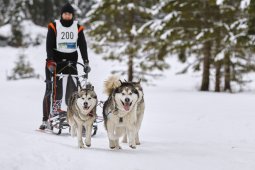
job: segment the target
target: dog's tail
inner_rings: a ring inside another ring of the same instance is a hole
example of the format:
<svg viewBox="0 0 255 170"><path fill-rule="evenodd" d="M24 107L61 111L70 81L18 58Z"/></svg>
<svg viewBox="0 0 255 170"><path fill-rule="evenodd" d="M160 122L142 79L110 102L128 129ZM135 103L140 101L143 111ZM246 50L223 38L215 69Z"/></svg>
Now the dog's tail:
<svg viewBox="0 0 255 170"><path fill-rule="evenodd" d="M112 92L114 89L118 88L121 84L119 76L115 75L111 75L104 83L104 93L108 95L109 96Z"/></svg>

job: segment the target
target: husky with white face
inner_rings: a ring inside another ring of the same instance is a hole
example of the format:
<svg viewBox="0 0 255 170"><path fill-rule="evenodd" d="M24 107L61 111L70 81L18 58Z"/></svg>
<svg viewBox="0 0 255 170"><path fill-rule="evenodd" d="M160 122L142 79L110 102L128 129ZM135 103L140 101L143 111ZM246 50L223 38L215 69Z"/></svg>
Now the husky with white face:
<svg viewBox="0 0 255 170"><path fill-rule="evenodd" d="M137 130L136 135L135 142L136 140L136 145L140 145L141 144L140 141L139 133L141 126L144 114L145 109L144 94L143 89L141 85L141 80L137 81L139 82L132 82L132 83L138 91L139 95L138 101L137 104L137 113L136 130ZM122 142L125 143L127 143L127 133L123 138Z"/></svg>
<svg viewBox="0 0 255 170"><path fill-rule="evenodd" d="M103 107L103 113L105 125L107 132L109 140L109 147L112 149L119 149L121 148L119 144L119 138L125 135L127 129L127 131L129 142L129 146L134 149L136 148L135 136L137 131L135 126L137 118L137 102L139 97L139 93L132 83L125 82L121 82L116 79L109 78L105 83L105 90L109 96Z"/></svg>
<svg viewBox="0 0 255 170"><path fill-rule="evenodd" d="M83 89L79 91L72 94L69 101L67 112L67 119L68 123L70 126L71 130L71 134L72 136L76 136L76 132L77 130L78 146L80 148L84 148L84 144L82 140L82 127L84 126L86 130L86 136L85 143L87 147L91 147L91 135L93 124L96 118L96 117L97 95L93 89Z"/></svg>

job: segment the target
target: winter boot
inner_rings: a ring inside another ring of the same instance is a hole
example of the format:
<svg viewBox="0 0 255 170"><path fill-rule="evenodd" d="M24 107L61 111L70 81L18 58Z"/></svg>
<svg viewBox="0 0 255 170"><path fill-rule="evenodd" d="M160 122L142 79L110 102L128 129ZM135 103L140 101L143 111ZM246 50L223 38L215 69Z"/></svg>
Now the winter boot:
<svg viewBox="0 0 255 170"><path fill-rule="evenodd" d="M47 127L47 121L43 121L39 128L41 130L45 130Z"/></svg>
<svg viewBox="0 0 255 170"><path fill-rule="evenodd" d="M53 130L52 122L48 121L43 121L39 128L41 130L46 130L44 129Z"/></svg>
<svg viewBox="0 0 255 170"><path fill-rule="evenodd" d="M54 116L59 114L59 113L64 111L61 110L61 106L62 100L57 100L53 102L53 114Z"/></svg>

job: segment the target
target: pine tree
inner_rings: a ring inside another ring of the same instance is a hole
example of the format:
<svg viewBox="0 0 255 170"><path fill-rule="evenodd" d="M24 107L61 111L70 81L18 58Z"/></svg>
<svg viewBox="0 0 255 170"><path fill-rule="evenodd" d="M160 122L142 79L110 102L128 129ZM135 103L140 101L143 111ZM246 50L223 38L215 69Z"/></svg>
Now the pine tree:
<svg viewBox="0 0 255 170"><path fill-rule="evenodd" d="M26 61L26 56L23 54L21 54L18 59L15 63L15 66L12 71L12 75L8 76L7 79L10 80L14 80L30 78L38 78L39 76L40 75L36 75L34 71L34 68L32 68L30 62Z"/></svg>
<svg viewBox="0 0 255 170"><path fill-rule="evenodd" d="M223 56L220 60L222 64L223 69L224 81L224 85L223 90L232 92L232 88L231 84L236 83L240 85L244 84L243 75L246 73L252 71L253 66L252 59L250 56L249 52L251 48L250 39L247 35L247 7L241 7L242 2L241 0L237 1L226 0L220 5L221 13L221 26L219 31L221 36L218 38L221 40L219 44L220 48L219 54L221 52Z"/></svg>
<svg viewBox="0 0 255 170"><path fill-rule="evenodd" d="M0 25L4 25L5 24L10 20L10 16L11 6L10 4L13 4L13 0L0 0Z"/></svg>
<svg viewBox="0 0 255 170"><path fill-rule="evenodd" d="M72 0L71 3L74 8L75 8L76 14L75 12L76 16L75 17L79 20L81 20L82 25L85 22L86 22L86 14L90 11L92 6L96 3L95 0ZM83 21L84 19L85 21Z"/></svg>
<svg viewBox="0 0 255 170"><path fill-rule="evenodd" d="M12 46L19 47L23 45L23 41L22 28L21 24L24 19L26 19L28 14L26 6L27 5L27 1L25 0L16 0L18 1L13 1L12 4L9 4L13 7L11 11L11 17L10 21L11 25L12 36L10 39L9 44Z"/></svg>
<svg viewBox="0 0 255 170"><path fill-rule="evenodd" d="M127 65L127 71L120 70L120 73L128 75L128 81L131 81L135 78L144 78L145 75L148 74L148 63L150 66L150 70L159 67L160 61L155 61L151 62L152 59L143 56L143 51L141 51L143 45L143 41L148 38L148 36L144 37L136 31L147 21L151 18L151 13L150 6L152 5L152 1L145 0L137 1L133 0L129 1L121 0L103 0L95 5L89 13L88 16L89 18L89 22L93 24L91 29L89 33L93 39L92 47L96 52L105 54L104 59L109 60L117 60L123 63L124 61ZM158 60L157 56L154 56L153 60ZM142 60L148 61L147 63L143 61ZM142 70L139 71L140 67Z"/></svg>
<svg viewBox="0 0 255 170"><path fill-rule="evenodd" d="M156 11L155 19L146 23L144 29L155 37L155 39L150 39L148 43L146 44L146 48L151 48L155 51L157 56L161 56L163 58L168 56L171 54L177 54L180 60L183 62L187 61L187 56L196 56L194 60L193 64L189 64L182 72L186 72L189 67L193 67L195 71L200 70L201 63L203 63L203 73L201 86L201 90L205 91L209 91L210 78L211 54L211 47L213 43L212 40L214 35L213 28L214 23L218 16L216 14L218 9L215 0L202 0L196 1L198 0L179 1L168 0L164 1L160 1L157 6ZM160 47L156 46L150 44L159 44Z"/></svg>
<svg viewBox="0 0 255 170"><path fill-rule="evenodd" d="M31 15L31 18L34 23L38 25L44 26L48 24L54 17L54 1L48 0L34 0L33 3L29 4L28 8Z"/></svg>
<svg viewBox="0 0 255 170"><path fill-rule="evenodd" d="M186 61L194 61L191 63L189 62L185 68L179 73L185 73L189 68L193 68L194 71L200 71L202 66L202 76L201 91L209 91L210 81L215 70L215 91L221 91L221 89L232 91L231 82L235 82L242 83L243 73L251 71L253 67L253 61L248 52L252 50L253 43L255 38L249 38L246 33L247 31L247 13L246 9L241 9L241 0L236 1L224 0L222 4L217 4L218 1L214 0L192 0L184 1L167 0L163 1L160 1L156 6L153 19L144 24L142 31L153 36L154 38L147 41L144 47L147 49L151 49L158 56L166 57L176 53L181 62L186 63ZM222 75L224 78L224 88L221 87L221 83Z"/></svg>
<svg viewBox="0 0 255 170"><path fill-rule="evenodd" d="M67 2L69 1L65 0L53 0L55 1L49 0L34 0L33 3L29 4L28 8L30 13L31 13L31 18L35 24L43 26L45 26L52 20L60 18L60 11L62 6Z"/></svg>
<svg viewBox="0 0 255 170"><path fill-rule="evenodd" d="M251 0L249 5L248 12L248 34L253 35L255 35L255 1L253 0Z"/></svg>

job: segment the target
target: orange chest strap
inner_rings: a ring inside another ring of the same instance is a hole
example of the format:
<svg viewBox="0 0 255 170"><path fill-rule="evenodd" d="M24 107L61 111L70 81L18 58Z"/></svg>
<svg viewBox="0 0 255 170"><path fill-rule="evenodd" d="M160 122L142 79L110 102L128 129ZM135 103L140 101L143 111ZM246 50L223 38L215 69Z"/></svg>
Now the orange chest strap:
<svg viewBox="0 0 255 170"><path fill-rule="evenodd" d="M56 29L53 23L49 23L48 28L52 28L54 31L56 35L56 32L57 34ZM84 30L84 27L82 26L80 26L78 30L78 33Z"/></svg>
<svg viewBox="0 0 255 170"><path fill-rule="evenodd" d="M56 35L56 29L53 23L49 23L48 28L52 28L54 31Z"/></svg>
<svg viewBox="0 0 255 170"><path fill-rule="evenodd" d="M80 26L78 30L78 34L79 32L84 30L84 27L82 26Z"/></svg>

